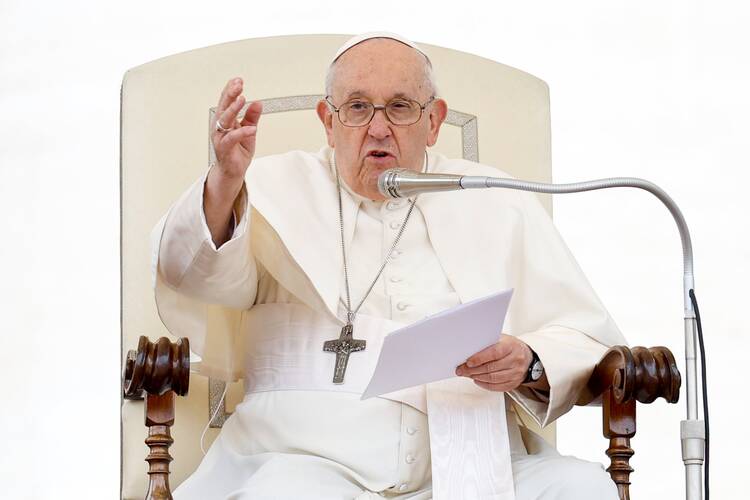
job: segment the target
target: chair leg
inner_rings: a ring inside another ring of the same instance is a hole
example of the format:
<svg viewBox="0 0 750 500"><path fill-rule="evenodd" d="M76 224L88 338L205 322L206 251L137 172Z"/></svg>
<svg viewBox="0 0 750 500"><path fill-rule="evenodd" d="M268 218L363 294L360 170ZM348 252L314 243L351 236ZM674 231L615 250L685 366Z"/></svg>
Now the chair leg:
<svg viewBox="0 0 750 500"><path fill-rule="evenodd" d="M148 428L148 436L145 442L149 448L149 453L146 459L149 465L149 484L146 500L172 500L169 482L169 465L172 460L169 449L173 441L170 430L175 418L175 395L185 396L189 392L190 358L189 342L187 338L180 338L174 344L167 337L162 337L155 343L150 342L146 336L140 336L138 349L129 351L123 367L123 395L125 399L141 400L146 394L145 411L145 424Z"/></svg>
<svg viewBox="0 0 750 500"><path fill-rule="evenodd" d="M603 435L611 441L606 453L610 458L610 466L606 469L617 486L620 500L630 500L629 486L630 482L630 475L634 470L628 462L635 452L630 446L630 438L634 436L636 431L635 422L635 413L636 401L632 399L623 403L617 403L611 389L603 393Z"/></svg>
<svg viewBox="0 0 750 500"><path fill-rule="evenodd" d="M149 465L149 485L146 500L173 500L169 484L169 464L173 460L169 452L169 448L173 442L170 432L170 427L174 424L175 402L175 391L169 391L162 395L156 395L148 394L146 402L146 425L149 429L148 436L145 441L150 451L146 459Z"/></svg>

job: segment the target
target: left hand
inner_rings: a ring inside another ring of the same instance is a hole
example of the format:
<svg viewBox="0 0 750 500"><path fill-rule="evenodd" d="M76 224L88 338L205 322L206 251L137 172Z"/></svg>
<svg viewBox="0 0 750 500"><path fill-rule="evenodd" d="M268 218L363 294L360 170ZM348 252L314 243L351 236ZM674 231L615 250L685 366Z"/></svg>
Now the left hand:
<svg viewBox="0 0 750 500"><path fill-rule="evenodd" d="M507 392L516 389L525 379L533 356L531 349L526 343L511 335L504 334L498 342L469 357L466 362L458 366L456 370L456 375L471 377L478 386L491 391Z"/></svg>

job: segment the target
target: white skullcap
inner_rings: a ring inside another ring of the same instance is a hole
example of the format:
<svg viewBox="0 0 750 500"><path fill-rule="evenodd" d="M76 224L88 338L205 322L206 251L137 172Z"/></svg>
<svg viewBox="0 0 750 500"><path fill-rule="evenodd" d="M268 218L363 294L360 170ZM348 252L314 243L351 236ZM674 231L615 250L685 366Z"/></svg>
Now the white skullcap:
<svg viewBox="0 0 750 500"><path fill-rule="evenodd" d="M431 68L431 61L427 55L418 45L402 36L395 33L384 31L376 31L357 35L351 38L340 47L331 61L331 65L345 52L351 48L367 40L378 38L386 38L394 40L404 44L420 52L426 59Z"/></svg>

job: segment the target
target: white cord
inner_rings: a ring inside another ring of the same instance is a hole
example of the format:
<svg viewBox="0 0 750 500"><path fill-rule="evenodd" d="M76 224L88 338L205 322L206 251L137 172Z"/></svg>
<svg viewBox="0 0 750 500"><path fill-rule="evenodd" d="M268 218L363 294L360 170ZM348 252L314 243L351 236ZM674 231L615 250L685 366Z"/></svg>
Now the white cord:
<svg viewBox="0 0 750 500"><path fill-rule="evenodd" d="M222 394L216 408L204 428L200 438L200 447L204 457L207 453L204 446L204 440L206 433L209 428L211 423L214 419L218 413L219 409L221 409L226 395L229 387L229 383L225 383L225 386Z"/></svg>

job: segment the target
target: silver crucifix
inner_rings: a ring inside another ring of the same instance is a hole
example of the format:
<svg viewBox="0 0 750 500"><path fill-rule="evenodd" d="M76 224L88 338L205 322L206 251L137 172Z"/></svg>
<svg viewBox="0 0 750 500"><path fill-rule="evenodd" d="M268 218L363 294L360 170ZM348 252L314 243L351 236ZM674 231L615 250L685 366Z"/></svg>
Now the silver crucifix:
<svg viewBox="0 0 750 500"><path fill-rule="evenodd" d="M366 340L358 339L353 339L353 325L349 323L342 328L339 339L326 341L324 343L323 350L327 352L332 352L336 353L336 359L333 380L333 384L343 384L346 370L350 353L364 350L366 345Z"/></svg>

